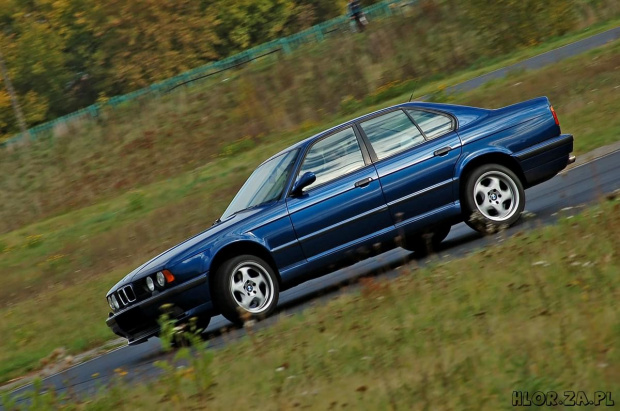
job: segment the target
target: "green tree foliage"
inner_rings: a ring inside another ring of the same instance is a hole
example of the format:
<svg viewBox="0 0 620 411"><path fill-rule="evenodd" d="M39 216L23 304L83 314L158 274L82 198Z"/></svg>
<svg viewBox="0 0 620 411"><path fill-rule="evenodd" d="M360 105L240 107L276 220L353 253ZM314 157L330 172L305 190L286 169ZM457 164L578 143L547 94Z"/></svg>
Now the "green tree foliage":
<svg viewBox="0 0 620 411"><path fill-rule="evenodd" d="M62 102L65 91L65 85L68 79L68 73L65 67L67 55L62 34L55 30L47 18L43 7L39 8L18 8L17 3L4 0L5 4L0 5L2 12L0 16L0 46L7 61L9 75L19 96L26 120L31 125L59 115L64 114L62 107ZM7 126L13 122L2 120L8 117L5 106L5 98L0 97L0 127ZM7 94L3 88L0 93Z"/></svg>
<svg viewBox="0 0 620 411"><path fill-rule="evenodd" d="M96 80L96 89L100 95L114 95L147 86L154 81L163 79L216 59L218 56L213 47L220 41L214 33L215 24L214 17L204 10L199 3L192 0L144 0L138 1L116 0L107 0L103 2L93 2L93 6L80 13L81 28L96 42L96 49L89 57L89 72Z"/></svg>
<svg viewBox="0 0 620 411"><path fill-rule="evenodd" d="M216 13L217 25L216 31L221 42L218 46L219 54L223 55L242 51L252 46L283 36L287 34L287 25L293 18L295 10L295 3L291 0L218 0L213 2L209 9Z"/></svg>
<svg viewBox="0 0 620 411"><path fill-rule="evenodd" d="M268 41L289 35L346 12L348 0L31 0L0 0L0 46L29 127L71 112L105 98L130 92L212 61L223 58ZM609 17L617 15L619 2L612 0L498 0L420 0L416 5L423 14L425 22L438 23L456 33L456 27L473 32L500 53L537 43L548 37L561 34L574 27L576 21L600 21L599 12L604 9ZM390 55L397 55L398 70L386 74L386 78L401 72L408 77L416 77L421 69L435 71L445 63L424 55L421 63L413 64L417 54L406 51L403 44L388 45L395 50L387 50L384 38L378 33L366 38L373 64ZM0 88L0 140L18 131L9 97L2 81ZM450 64L459 64L469 51L462 50L468 39L444 35L450 49ZM417 22L413 30L423 47L418 53L424 54L436 40L424 33ZM332 76L333 71L348 71L335 65L313 69L308 75ZM378 0L363 0L362 5L369 6ZM339 61L343 56L332 56L331 62ZM315 98L307 95L303 99Z"/></svg>
<svg viewBox="0 0 620 411"><path fill-rule="evenodd" d="M298 28L303 29L319 23L325 20L337 17L337 16L342 15L346 7L346 1L322 0L296 0L296 23L298 24Z"/></svg>
<svg viewBox="0 0 620 411"><path fill-rule="evenodd" d="M346 0L163 0L0 0L0 47L5 56L9 71L29 126L66 114L93 103L99 99L129 92L204 64L230 55L270 40L293 33L343 13L346 6ZM18 131L8 94L0 81L0 137Z"/></svg>

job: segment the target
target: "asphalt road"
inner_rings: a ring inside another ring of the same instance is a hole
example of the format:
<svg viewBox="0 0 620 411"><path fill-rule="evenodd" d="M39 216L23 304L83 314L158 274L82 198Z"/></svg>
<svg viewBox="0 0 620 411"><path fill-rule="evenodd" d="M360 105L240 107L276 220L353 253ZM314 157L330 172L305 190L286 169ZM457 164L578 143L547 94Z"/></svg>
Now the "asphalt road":
<svg viewBox="0 0 620 411"><path fill-rule="evenodd" d="M476 88L492 80L503 78L509 73L521 70L529 70L538 69L560 61L569 57L575 56L620 38L620 26L607 31L541 54L469 80L447 88L444 92L448 93L465 92Z"/></svg>
<svg viewBox="0 0 620 411"><path fill-rule="evenodd" d="M567 215L577 212L579 207L597 200L603 195L620 189L620 150L564 172L549 181L526 191L527 198L526 211L535 215L527 218L504 234L509 236L529 228L553 222L559 215ZM52 387L58 392L68 391L77 395L88 395L103 386L115 376L115 369L120 368L129 373L123 379L127 382L150 379L160 372L152 363L169 357L161 349L159 340L155 338L141 345L123 347L43 380L43 387ZM281 317L300 311L314 304L322 304L342 292L350 292L356 288L355 281L364 276L388 277L397 275L395 268L415 259L415 255L399 248L327 275L298 286L283 293L280 300L280 314L258 324L257 328L268 327ZM482 237L462 223L455 226L436 254L430 258L455 258L497 242L497 236ZM207 331L211 336L209 344L213 350L244 335L244 329L232 329L224 336L218 331L232 326L219 315L213 319ZM18 396L33 387L27 386L13 392ZM424 264L428 258L417 260L418 264Z"/></svg>
<svg viewBox="0 0 620 411"><path fill-rule="evenodd" d="M507 231L507 236L531 227L553 222L558 214L575 212L574 208L594 201L606 193L620 189L620 150L563 173L551 180L527 191L526 211L535 215ZM115 370L119 368L129 373L123 378L127 383L153 378L160 370L152 365L155 361L164 359L168 356L162 351L158 339L152 339L138 346L120 348L107 354L76 366L43 381L43 388L52 388L58 392L70 392L76 395L88 395L105 386L115 375ZM415 259L414 255L401 249L396 249L345 269L329 274L286 291L280 297L280 314L258 324L257 328L268 327L282 316L294 314L313 304L321 304L342 292L350 292L356 288L355 283L360 277L372 275L388 277L397 275L395 268ZM466 91L477 87L492 79L504 77L509 72L520 68L529 69L539 68L620 38L620 27L605 32L479 77L449 88L448 92ZM480 236L464 224L455 225L436 255L429 258L454 258L497 242L497 238ZM233 329L224 336L219 334L221 329L231 325L219 315L213 319L207 331L212 335L209 341L210 348L216 349L228 342L243 337L243 329ZM12 392L11 395L19 396L33 387L28 385ZM424 264L428 259L421 259L417 264Z"/></svg>

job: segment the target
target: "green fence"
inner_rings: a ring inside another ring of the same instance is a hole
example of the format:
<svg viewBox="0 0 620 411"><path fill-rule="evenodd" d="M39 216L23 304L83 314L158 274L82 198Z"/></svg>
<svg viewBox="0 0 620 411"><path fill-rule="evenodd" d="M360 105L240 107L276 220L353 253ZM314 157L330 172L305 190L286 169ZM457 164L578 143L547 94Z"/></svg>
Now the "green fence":
<svg viewBox="0 0 620 411"><path fill-rule="evenodd" d="M304 44L322 41L330 36L350 30L348 16L340 16L290 36L265 43L222 60L204 65L152 85L121 96L115 96L103 103L97 103L51 121L35 126L26 132L30 139L35 139L41 135L51 133L57 126L81 119L96 118L102 108L115 107L147 95L152 96L161 95L181 86L187 87L197 83L196 81L217 73L245 64L251 61L273 53L281 52L287 54ZM390 16L396 13L401 14L403 7L415 3L417 0L385 0L363 9L365 14L369 21ZM21 133L3 142L0 146L5 146L19 142L26 137Z"/></svg>

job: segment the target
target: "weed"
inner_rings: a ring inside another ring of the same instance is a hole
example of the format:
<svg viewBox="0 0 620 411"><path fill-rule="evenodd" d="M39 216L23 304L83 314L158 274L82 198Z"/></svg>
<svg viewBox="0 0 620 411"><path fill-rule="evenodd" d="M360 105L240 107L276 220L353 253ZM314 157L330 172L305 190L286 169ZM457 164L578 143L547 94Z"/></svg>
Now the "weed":
<svg viewBox="0 0 620 411"><path fill-rule="evenodd" d="M206 399L213 384L213 373L210 366L213 359L213 353L207 350L207 343L202 339L201 334L204 330L197 328L195 318L184 327L178 327L165 311L170 307L161 307L164 312L159 321L161 329L160 337L164 351L169 351L174 347L179 347L172 360L157 361L155 365L164 371L163 384L159 386L162 388L162 400L169 401L179 404L186 398L184 394L188 391L187 387L183 388L186 381L191 383L192 396Z"/></svg>
<svg viewBox="0 0 620 411"><path fill-rule="evenodd" d="M248 151L256 146L255 140L247 136L238 140L224 145L220 152L220 156L227 157L233 156L245 151Z"/></svg>
<svg viewBox="0 0 620 411"><path fill-rule="evenodd" d="M144 209L144 202L145 196L143 192L139 191L133 191L129 193L127 207L127 211L131 213L132 212L136 212Z"/></svg>
<svg viewBox="0 0 620 411"><path fill-rule="evenodd" d="M362 106L362 103L354 98L353 96L347 95L342 100L340 104L340 112L344 114L351 114L356 112L360 110Z"/></svg>
<svg viewBox="0 0 620 411"><path fill-rule="evenodd" d="M43 235L39 234L37 235L29 235L26 239L25 247L30 248L35 248L40 246L43 242Z"/></svg>

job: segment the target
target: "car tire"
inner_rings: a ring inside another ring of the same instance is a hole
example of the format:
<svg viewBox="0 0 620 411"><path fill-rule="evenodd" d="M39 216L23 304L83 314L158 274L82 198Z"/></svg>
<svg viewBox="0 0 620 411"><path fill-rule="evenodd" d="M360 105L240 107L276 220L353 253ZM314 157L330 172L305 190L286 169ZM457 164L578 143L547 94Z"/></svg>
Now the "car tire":
<svg viewBox="0 0 620 411"><path fill-rule="evenodd" d="M490 234L514 225L520 218L525 206L525 194L522 183L515 173L507 167L497 164L487 164L477 168L467 177L462 194L462 205L465 222L475 230L485 234Z"/></svg>
<svg viewBox="0 0 620 411"><path fill-rule="evenodd" d="M407 237L404 241L402 247L407 250L414 252L419 256L424 256L436 250L440 244L449 234L451 227L450 225L440 225L431 230L426 231L428 232Z"/></svg>
<svg viewBox="0 0 620 411"><path fill-rule="evenodd" d="M279 296L279 284L278 279L272 267L259 257L251 255L241 255L229 259L217 268L213 284L214 288L212 294L215 305L226 319L236 324L242 324L249 320L263 319L271 314L276 308Z"/></svg>

